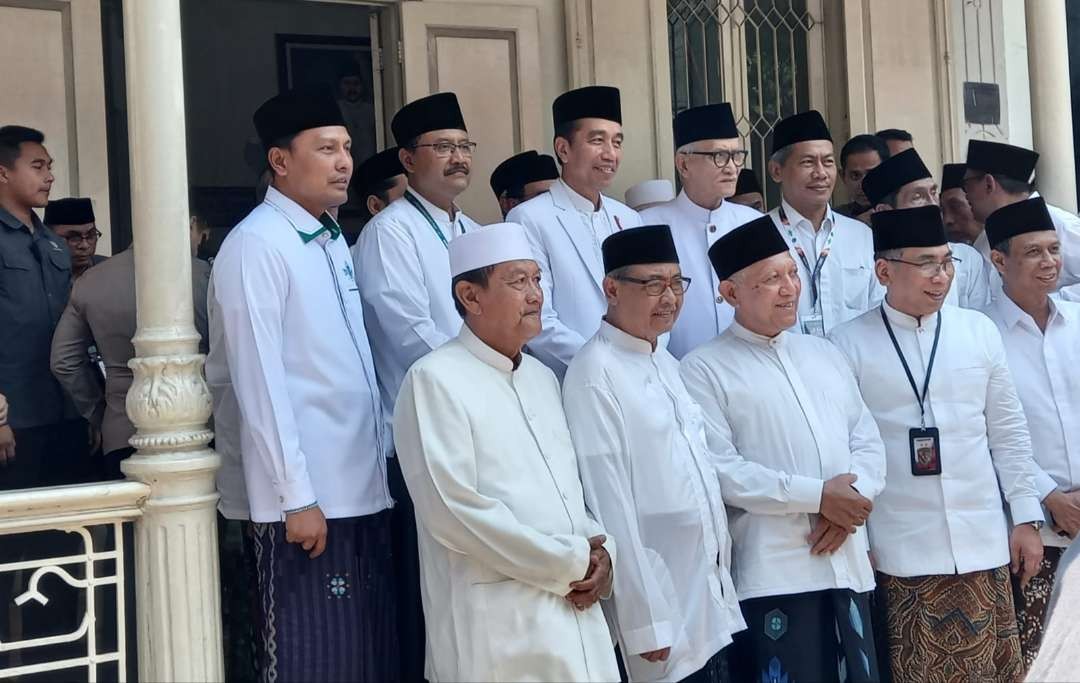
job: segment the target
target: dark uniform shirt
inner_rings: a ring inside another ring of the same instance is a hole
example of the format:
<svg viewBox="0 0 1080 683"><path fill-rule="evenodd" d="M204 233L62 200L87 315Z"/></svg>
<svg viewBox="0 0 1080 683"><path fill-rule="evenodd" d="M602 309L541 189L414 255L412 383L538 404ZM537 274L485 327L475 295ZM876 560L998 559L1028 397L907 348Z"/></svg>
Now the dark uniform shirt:
<svg viewBox="0 0 1080 683"><path fill-rule="evenodd" d="M34 229L33 233L9 212L0 207L0 391L9 402L9 424L16 430L53 424L74 416L73 409L50 370L50 353L53 331L65 307L71 287L71 257L65 242L33 215Z"/></svg>

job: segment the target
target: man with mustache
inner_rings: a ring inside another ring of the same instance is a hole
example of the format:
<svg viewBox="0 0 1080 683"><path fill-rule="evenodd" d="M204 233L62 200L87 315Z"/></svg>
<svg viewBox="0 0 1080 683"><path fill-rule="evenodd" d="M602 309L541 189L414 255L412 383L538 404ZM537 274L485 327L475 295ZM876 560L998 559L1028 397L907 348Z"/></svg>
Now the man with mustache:
<svg viewBox="0 0 1080 683"><path fill-rule="evenodd" d="M882 304L835 330L830 336L846 356L885 443L887 466L886 486L876 500L869 532L884 603L892 678L896 683L980 679L1014 681L1023 675L1009 575L1011 569L1024 585L1038 572L1043 553L1039 532L1043 522L1030 437L998 330L983 313L944 304L955 269L938 207L927 206L874 213L872 217L876 273L888 291ZM1002 505L1003 497L1010 507L1011 532Z"/></svg>
<svg viewBox="0 0 1080 683"><path fill-rule="evenodd" d="M884 293L873 274L872 235L865 224L834 212L828 203L837 178L836 161L830 132L819 112L811 110L785 118L774 127L772 153L768 166L770 177L781 186L781 204L770 212L777 229L788 243L799 272L802 293L799 303L799 324L802 332L822 337L840 323L855 317L877 304Z"/></svg>
<svg viewBox="0 0 1080 683"><path fill-rule="evenodd" d="M516 207L507 216L507 220L523 224L533 244L540 267L544 274L544 325L538 336L530 341L529 350L561 378L574 355L597 330L606 305L602 290L603 271L601 243L614 232L642 225L639 215L627 206L601 194L613 181L621 160L623 139L620 95L618 89L607 86L589 86L561 94L553 103L554 145L557 160L562 166L561 176L546 193Z"/></svg>
<svg viewBox="0 0 1080 683"><path fill-rule="evenodd" d="M865 522L884 484L885 464L881 439L842 355L826 340L789 331L796 321L801 284L797 265L769 216L764 216L726 233L707 252L720 280L719 293L735 308L734 321L722 334L691 352L681 361L680 372L691 397L700 405L708 445L727 507L733 542L733 574L747 630L736 634L731 648L733 681L839 681L839 660L846 661L847 681L880 681L868 597L876 584L866 550Z"/></svg>
<svg viewBox="0 0 1080 683"><path fill-rule="evenodd" d="M540 271L521 225L506 223L488 226L456 238L448 247L454 305L465 320L457 337L415 363L407 373L394 412L394 430L402 471L415 504L418 525L427 638L427 679L434 681L615 681L619 678L608 629L599 601L610 596L614 545L586 510L574 451L555 376L538 361L521 350L540 331L543 300Z"/></svg>
<svg viewBox="0 0 1080 683"><path fill-rule="evenodd" d="M392 119L391 126L409 187L402 196L377 214L364 228L353 251L368 333L371 337L384 413L390 417L403 379L411 364L456 336L462 325L452 297L448 250L454 240L480 227L457 207L454 200L468 187L476 143L470 140L455 93L433 94L405 105ZM398 609L402 680L413 681L423 678L424 632L415 523L411 504L391 442L388 449L389 484L396 503L393 513L394 552L400 600Z"/></svg>
<svg viewBox="0 0 1080 683"><path fill-rule="evenodd" d="M991 258L1003 281L1003 294L986 310L1002 335L1010 370L1018 392L1032 440L1032 451L1037 465L1036 486L1050 524L1041 531L1045 555L1037 575L1023 589L1014 581L1020 640L1025 669L1032 665L1041 643L1045 616L1061 556L1080 531L1080 444L1074 443L1075 435L1080 434L1080 385L1076 370L1080 365L1080 304L1053 297L1061 267L1061 243L1043 198L1032 198L1000 208L987 217L986 234L993 247Z"/></svg>
<svg viewBox="0 0 1080 683"><path fill-rule="evenodd" d="M677 114L674 121L675 165L683 189L673 200L641 213L643 221L670 225L676 242L686 276L698 282L702 288L687 292L681 314L671 333L668 348L676 358L681 358L694 348L720 334L732 321L733 309L717 296L719 283L708 259L708 249L717 239L736 227L761 216L760 212L727 200L735 193L740 170L749 155L744 147L729 103L720 103L688 109Z"/></svg>
<svg viewBox="0 0 1080 683"><path fill-rule="evenodd" d="M875 212L939 204L938 185L914 148L898 152L867 173L863 182L863 189ZM980 311L989 303L990 295L987 273L981 254L968 244L950 242L949 247L955 263L955 276L946 299L946 303Z"/></svg>
<svg viewBox="0 0 1080 683"><path fill-rule="evenodd" d="M226 237L214 265L208 297L211 347L205 368L219 422L229 420L230 446L217 477L223 514L248 513L256 567L260 635L259 670L261 680L398 681L394 578L389 545L389 509L393 504L386 481L387 418L383 412L348 248L329 210L346 202L352 167L349 135L337 103L329 92L285 91L262 104L252 117L273 175L264 200ZM239 450L231 436L239 433Z"/></svg>
<svg viewBox="0 0 1080 683"><path fill-rule="evenodd" d="M72 274L73 280L77 279L91 267L105 261L107 257L95 253L98 240L102 233L97 229L92 204L90 198L67 198L56 200L51 200L46 207L43 222L67 242L72 259Z"/></svg>
<svg viewBox="0 0 1080 683"><path fill-rule="evenodd" d="M584 486L586 504L619 547L619 564L609 611L630 681L728 682L726 646L734 633L745 628L730 573L731 545L724 503L707 448L701 410L685 390L676 359L657 342L660 335L672 330L691 280L683 275L671 229L663 224L622 230L603 241L607 312L599 330L571 362L564 382L563 399Z"/></svg>

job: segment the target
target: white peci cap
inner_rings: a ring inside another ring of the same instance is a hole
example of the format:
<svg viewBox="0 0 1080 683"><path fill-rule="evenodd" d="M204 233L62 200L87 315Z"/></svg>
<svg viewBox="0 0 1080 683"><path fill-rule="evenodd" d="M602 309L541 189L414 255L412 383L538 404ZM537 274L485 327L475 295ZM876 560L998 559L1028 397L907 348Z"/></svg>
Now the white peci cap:
<svg viewBox="0 0 1080 683"><path fill-rule="evenodd" d="M473 270L513 260L535 260L534 254L523 227L517 223L496 223L468 232L453 239L449 245L450 276L454 277Z"/></svg>
<svg viewBox="0 0 1080 683"><path fill-rule="evenodd" d="M625 194L626 204L635 210L645 205L669 201L675 198L675 193L671 181L664 179L655 179L641 182L628 189Z"/></svg>

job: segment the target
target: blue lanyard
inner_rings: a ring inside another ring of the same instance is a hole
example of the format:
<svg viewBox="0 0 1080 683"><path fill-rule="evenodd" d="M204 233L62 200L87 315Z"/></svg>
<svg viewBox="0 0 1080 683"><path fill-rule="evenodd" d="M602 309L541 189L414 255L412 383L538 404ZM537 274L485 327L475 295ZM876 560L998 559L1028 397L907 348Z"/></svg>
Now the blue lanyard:
<svg viewBox="0 0 1080 683"><path fill-rule="evenodd" d="M424 206L410 191L406 190L404 196L409 203L422 215L431 227L445 248L448 248L448 241L444 233ZM466 231L459 218L458 225L463 235Z"/></svg>
<svg viewBox="0 0 1080 683"><path fill-rule="evenodd" d="M835 231L835 225L831 228L824 245L815 262L815 266L811 267L806 255L790 225L789 220L783 207L781 205L778 212L780 220L786 230L794 248L810 277L811 305L816 308L819 298L818 283L820 279L823 266L829 255Z"/></svg>

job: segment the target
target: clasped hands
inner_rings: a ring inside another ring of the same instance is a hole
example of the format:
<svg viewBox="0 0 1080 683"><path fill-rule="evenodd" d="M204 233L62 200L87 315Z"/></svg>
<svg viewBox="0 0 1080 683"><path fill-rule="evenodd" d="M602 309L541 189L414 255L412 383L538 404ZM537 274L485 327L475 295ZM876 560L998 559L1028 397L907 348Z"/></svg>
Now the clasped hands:
<svg viewBox="0 0 1080 683"><path fill-rule="evenodd" d="M860 494L853 486L858 475L848 473L836 476L826 481L823 487L820 508L820 516L815 527L807 538L813 555L831 554L840 548L849 535L855 532L856 528L865 524L873 507L871 501Z"/></svg>
<svg viewBox="0 0 1080 683"><path fill-rule="evenodd" d="M610 556L602 544L606 541L606 536L600 535L589 538L590 551L589 565L585 575L581 580L573 582L569 585L572 590L564 597L577 609L582 611L589 608L604 596L610 594L612 579L612 569Z"/></svg>

